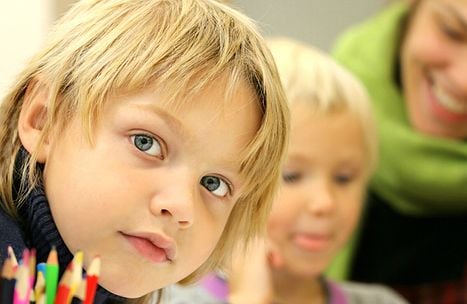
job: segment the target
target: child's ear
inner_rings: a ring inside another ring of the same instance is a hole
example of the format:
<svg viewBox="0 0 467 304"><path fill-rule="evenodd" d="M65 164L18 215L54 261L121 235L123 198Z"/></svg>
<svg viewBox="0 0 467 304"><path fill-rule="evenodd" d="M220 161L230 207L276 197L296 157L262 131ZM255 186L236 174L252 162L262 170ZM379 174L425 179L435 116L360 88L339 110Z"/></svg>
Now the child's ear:
<svg viewBox="0 0 467 304"><path fill-rule="evenodd" d="M25 149L30 153L37 152L37 161L40 163L44 163L46 159L49 144L51 144L46 140L40 150L36 151L37 145L42 134L42 131L45 123L47 112L47 105L49 94L49 86L41 79L33 79L29 83L25 93L22 107L20 113L18 123L18 131L21 142Z"/></svg>

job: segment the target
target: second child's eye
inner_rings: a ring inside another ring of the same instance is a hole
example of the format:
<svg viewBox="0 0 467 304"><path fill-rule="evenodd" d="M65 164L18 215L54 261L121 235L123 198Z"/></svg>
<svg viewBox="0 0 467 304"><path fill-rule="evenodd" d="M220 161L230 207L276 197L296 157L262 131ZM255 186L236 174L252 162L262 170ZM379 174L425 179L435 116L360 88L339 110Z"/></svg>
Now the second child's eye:
<svg viewBox="0 0 467 304"><path fill-rule="evenodd" d="M205 176L201 178L200 184L213 194L219 197L225 197L229 192L229 187L227 183L220 178L215 176Z"/></svg>
<svg viewBox="0 0 467 304"><path fill-rule="evenodd" d="M303 176L299 173L293 172L285 172L282 174L282 178L285 183L294 183L298 182L301 178Z"/></svg>
<svg viewBox="0 0 467 304"><path fill-rule="evenodd" d="M351 175L345 174L339 174L334 177L335 182L341 185L345 185L351 182L353 178Z"/></svg>
<svg viewBox="0 0 467 304"><path fill-rule="evenodd" d="M162 152L162 148L158 140L153 137L143 134L132 135L131 138L132 142L136 148L145 153L151 156L153 156L160 157Z"/></svg>

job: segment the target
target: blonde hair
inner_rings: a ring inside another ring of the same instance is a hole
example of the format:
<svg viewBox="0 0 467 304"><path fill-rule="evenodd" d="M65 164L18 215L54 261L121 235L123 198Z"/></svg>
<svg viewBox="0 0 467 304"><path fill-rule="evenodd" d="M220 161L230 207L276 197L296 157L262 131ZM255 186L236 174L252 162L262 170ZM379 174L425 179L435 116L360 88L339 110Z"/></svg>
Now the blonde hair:
<svg viewBox="0 0 467 304"><path fill-rule="evenodd" d="M377 162L377 136L375 119L366 90L360 82L344 68L336 63L329 55L309 45L287 38L278 37L269 39L268 44L275 60L290 106L297 102L306 102L312 109L318 113L326 114L339 111L350 111L358 118L365 136L365 143L368 154L369 168L369 173L374 172Z"/></svg>
<svg viewBox="0 0 467 304"><path fill-rule="evenodd" d="M76 3L57 24L46 47L33 58L1 105L0 118L0 188L1 205L12 217L16 215L17 204L14 200L12 191L14 163L21 145L18 133L18 118L25 99L27 90L35 80L48 87L47 111L41 137L35 150L42 146L46 137L57 130L64 130L72 117L78 117L82 120L85 134L92 144L92 131L105 104L113 94L134 92L157 84L173 100L190 101L187 97L198 92L221 75L228 75L226 98L240 81L248 83L255 92L262 115L261 125L256 135L240 157L241 173L246 179L245 191L235 205L219 243L208 260L196 271L184 280L188 282L219 265L241 235L246 243L262 230L277 188L289 130L288 111L285 97L273 59L264 41L248 18L223 4L212 0L81 0ZM33 152L27 161L28 173L29 182L34 186L38 181L37 153Z"/></svg>

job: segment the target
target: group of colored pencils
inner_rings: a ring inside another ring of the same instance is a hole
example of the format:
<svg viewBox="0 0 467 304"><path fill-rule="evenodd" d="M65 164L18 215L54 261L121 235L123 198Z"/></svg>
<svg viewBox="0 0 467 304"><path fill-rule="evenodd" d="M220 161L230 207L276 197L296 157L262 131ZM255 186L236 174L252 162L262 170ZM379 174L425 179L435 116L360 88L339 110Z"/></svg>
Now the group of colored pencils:
<svg viewBox="0 0 467 304"><path fill-rule="evenodd" d="M41 304L91 304L93 303L100 271L100 257L94 258L91 263L86 274L83 273L83 252L77 252L59 281L59 267L57 253L54 247L50 252L46 263L40 263L36 265L36 255L34 249L24 251L19 263L11 247L8 247L8 256L5 260L1 270L0 291L0 304L28 304L32 303Z"/></svg>

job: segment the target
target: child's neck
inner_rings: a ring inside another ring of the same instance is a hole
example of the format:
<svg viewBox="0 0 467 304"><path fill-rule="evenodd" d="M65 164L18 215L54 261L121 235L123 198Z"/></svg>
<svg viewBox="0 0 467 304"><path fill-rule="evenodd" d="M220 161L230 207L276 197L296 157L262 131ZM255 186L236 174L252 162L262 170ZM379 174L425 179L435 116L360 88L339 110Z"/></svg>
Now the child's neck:
<svg viewBox="0 0 467 304"><path fill-rule="evenodd" d="M322 281L319 277L311 278L307 278L282 270L275 270L272 275L274 290L274 299L278 301L278 303L297 304L308 304L312 303L317 304L325 304L327 299L325 288L322 283Z"/></svg>

